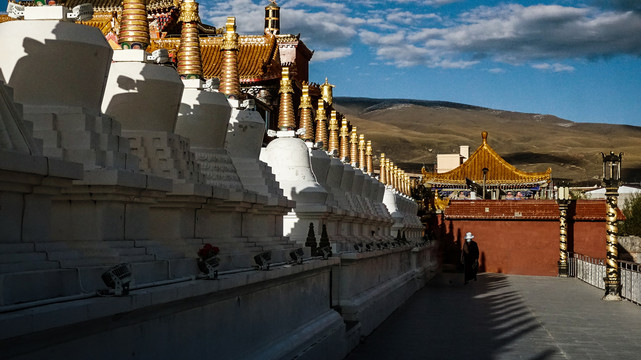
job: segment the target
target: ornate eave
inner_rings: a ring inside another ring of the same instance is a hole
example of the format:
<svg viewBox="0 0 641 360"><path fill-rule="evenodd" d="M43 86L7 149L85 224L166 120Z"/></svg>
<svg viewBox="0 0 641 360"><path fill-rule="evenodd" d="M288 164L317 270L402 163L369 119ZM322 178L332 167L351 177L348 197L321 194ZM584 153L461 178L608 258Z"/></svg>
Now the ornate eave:
<svg viewBox="0 0 641 360"><path fill-rule="evenodd" d="M423 168L423 184L437 187L458 187L465 186L469 180L481 185L484 180L483 168L487 169L487 173L485 177L485 185L490 187L513 186L539 186L549 183L551 179L551 169L549 168L544 172L526 172L519 170L507 162L491 148L487 142L487 133L483 131L483 142L469 158L469 159L457 168L445 173L428 173Z"/></svg>
<svg viewBox="0 0 641 360"><path fill-rule="evenodd" d="M275 37L267 35L251 36L245 36L241 35L239 38L238 61L238 70L240 77L241 84L252 84L258 82L279 79L281 70ZM221 47L223 43L223 37L219 36L213 37L201 37L200 40L203 71L203 77L207 79L212 78L220 78L222 74L222 56ZM161 48L168 49L171 53L175 53L179 47L181 40L177 38L153 39L149 49L151 51Z"/></svg>

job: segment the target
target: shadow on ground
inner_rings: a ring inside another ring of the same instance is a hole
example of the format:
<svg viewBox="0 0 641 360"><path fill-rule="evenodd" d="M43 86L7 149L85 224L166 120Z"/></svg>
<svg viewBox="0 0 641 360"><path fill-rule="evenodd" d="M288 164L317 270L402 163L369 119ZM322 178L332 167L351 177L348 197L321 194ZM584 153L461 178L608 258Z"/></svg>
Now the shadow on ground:
<svg viewBox="0 0 641 360"><path fill-rule="evenodd" d="M479 274L478 281L463 286L463 273L441 273L397 310L377 329L346 357L346 360L375 359L509 359L515 358L528 359L550 359L559 355L558 347L540 341L543 330L528 308L524 304L520 294L510 287L508 278L501 274ZM526 347L523 344L530 344L530 335L536 343ZM538 336L531 336L536 331Z"/></svg>

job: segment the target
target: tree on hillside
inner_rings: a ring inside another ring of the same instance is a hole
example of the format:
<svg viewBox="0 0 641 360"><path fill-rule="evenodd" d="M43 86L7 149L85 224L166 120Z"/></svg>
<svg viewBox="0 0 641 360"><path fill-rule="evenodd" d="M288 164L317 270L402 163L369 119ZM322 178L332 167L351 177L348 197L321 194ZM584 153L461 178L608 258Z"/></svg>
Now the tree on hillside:
<svg viewBox="0 0 641 360"><path fill-rule="evenodd" d="M630 197L626 200L624 205L622 211L626 218L627 219L619 223L619 233L622 235L630 235L641 236L641 193L636 193Z"/></svg>

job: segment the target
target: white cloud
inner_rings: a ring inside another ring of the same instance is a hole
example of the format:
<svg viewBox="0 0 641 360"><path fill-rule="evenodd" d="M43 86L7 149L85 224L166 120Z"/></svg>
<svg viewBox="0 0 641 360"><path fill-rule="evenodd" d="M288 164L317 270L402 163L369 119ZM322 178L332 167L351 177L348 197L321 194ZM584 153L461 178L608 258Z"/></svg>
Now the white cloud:
<svg viewBox="0 0 641 360"><path fill-rule="evenodd" d="M412 33L402 34L397 31L391 34L376 37L364 31L360 31L361 41L375 48L377 55L398 66L419 65L442 67L467 67L484 60L517 65L535 62L550 62L549 71L573 71L571 67L550 60L605 58L623 54L641 56L641 14L630 11L625 12L601 11L595 8L566 7L557 5L538 5L526 7L518 4L509 4L492 7L482 6L460 15L454 24L443 27L428 27ZM409 59L400 49L401 45L389 43L390 35L397 42L404 43L403 47L412 49ZM398 39L400 33L404 38Z"/></svg>
<svg viewBox="0 0 641 360"><path fill-rule="evenodd" d="M575 70L576 69L572 66L567 65L559 63L535 63L537 64L532 64L531 67L537 69L542 70L546 70L556 72L571 72Z"/></svg>
<svg viewBox="0 0 641 360"><path fill-rule="evenodd" d="M340 48L335 48L331 50L326 51L320 50L315 51L311 62L321 62L349 56L352 54L352 49L348 47L338 47Z"/></svg>

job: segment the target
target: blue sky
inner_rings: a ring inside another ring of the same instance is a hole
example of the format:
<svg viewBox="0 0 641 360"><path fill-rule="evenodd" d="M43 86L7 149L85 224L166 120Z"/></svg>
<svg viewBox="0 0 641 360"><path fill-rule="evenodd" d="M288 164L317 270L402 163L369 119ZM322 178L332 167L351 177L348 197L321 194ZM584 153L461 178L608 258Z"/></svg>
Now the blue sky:
<svg viewBox="0 0 641 360"><path fill-rule="evenodd" d="M280 0L282 33L300 33L307 46L315 52L310 67L310 81L322 83L326 77L335 85L334 96L356 96L380 98L407 98L450 101L507 110L555 115L572 121L627 124L641 126L641 0L534 1L396 0L365 0L343 1L317 0ZM221 26L226 16L236 16L240 33L261 33L266 0L201 1L201 19L215 26Z"/></svg>

